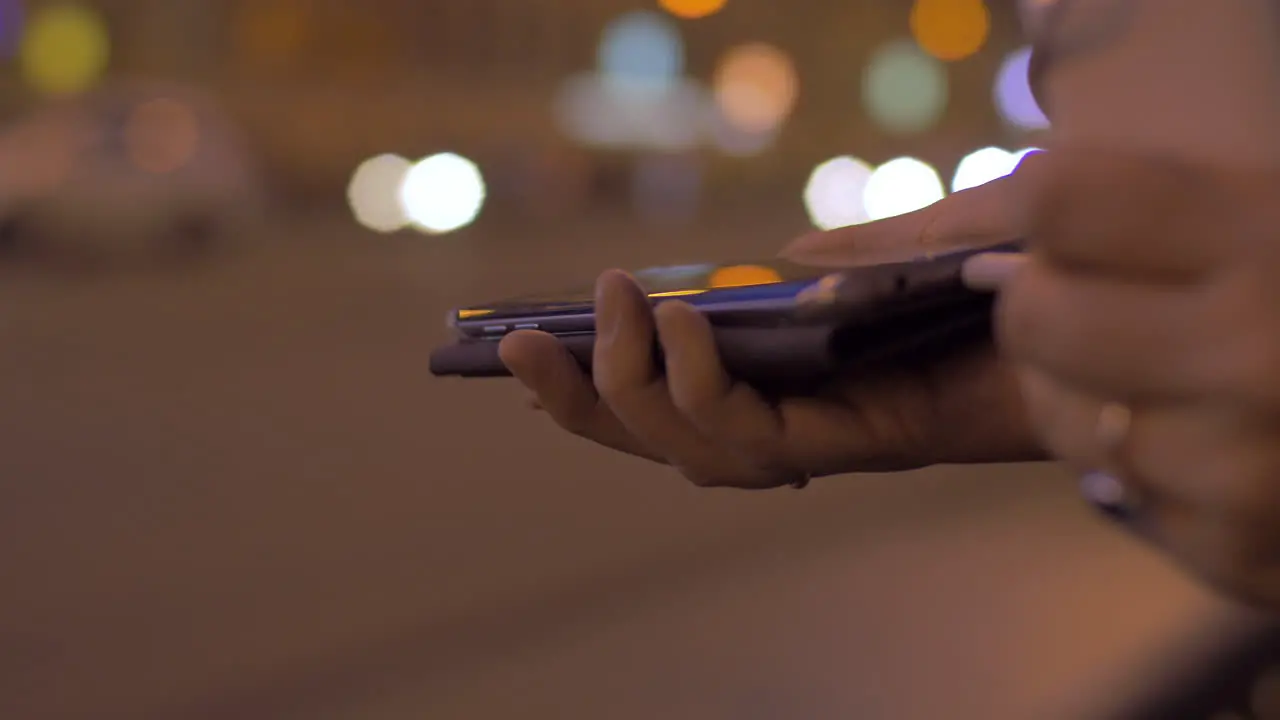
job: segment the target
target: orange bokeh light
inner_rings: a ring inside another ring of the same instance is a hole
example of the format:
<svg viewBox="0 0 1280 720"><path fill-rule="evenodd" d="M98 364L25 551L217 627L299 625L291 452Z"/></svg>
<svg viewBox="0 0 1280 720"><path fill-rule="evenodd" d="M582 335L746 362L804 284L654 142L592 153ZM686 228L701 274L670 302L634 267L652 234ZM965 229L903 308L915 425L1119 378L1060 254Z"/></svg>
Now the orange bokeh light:
<svg viewBox="0 0 1280 720"><path fill-rule="evenodd" d="M957 61L977 53L987 41L990 30L990 12L984 0L915 0L910 15L910 28L916 43L927 52L942 61Z"/></svg>
<svg viewBox="0 0 1280 720"><path fill-rule="evenodd" d="M781 276L775 269L763 266L753 265L736 265L718 268L711 274L708 285L713 288L724 288L771 284L782 282Z"/></svg>
<svg viewBox="0 0 1280 720"><path fill-rule="evenodd" d="M766 132L775 129L791 112L796 102L798 93L798 79L790 58L780 49L761 43L750 43L730 50L717 68L713 84L716 99L725 118L738 129L753 133Z"/></svg>
<svg viewBox="0 0 1280 720"><path fill-rule="evenodd" d="M723 9L728 0L659 0L659 5L665 10L674 16L686 19L696 19L711 15Z"/></svg>

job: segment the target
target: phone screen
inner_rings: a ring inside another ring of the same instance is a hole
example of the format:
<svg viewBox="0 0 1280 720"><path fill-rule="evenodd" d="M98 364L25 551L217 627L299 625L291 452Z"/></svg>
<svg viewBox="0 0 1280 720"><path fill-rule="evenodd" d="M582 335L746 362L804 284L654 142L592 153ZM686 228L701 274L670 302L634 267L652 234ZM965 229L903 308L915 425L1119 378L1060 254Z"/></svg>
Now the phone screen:
<svg viewBox="0 0 1280 720"><path fill-rule="evenodd" d="M657 299L668 297L684 297L695 303L698 296L713 290L740 293L752 293L777 294L769 290L785 291L781 286L797 281L810 281L822 275L822 271L779 261L733 264L695 264L654 267L633 271L634 277L650 297ZM580 308L593 303L593 289L589 284L568 291L524 295L485 305L459 310L459 318L526 312L531 309L550 310Z"/></svg>

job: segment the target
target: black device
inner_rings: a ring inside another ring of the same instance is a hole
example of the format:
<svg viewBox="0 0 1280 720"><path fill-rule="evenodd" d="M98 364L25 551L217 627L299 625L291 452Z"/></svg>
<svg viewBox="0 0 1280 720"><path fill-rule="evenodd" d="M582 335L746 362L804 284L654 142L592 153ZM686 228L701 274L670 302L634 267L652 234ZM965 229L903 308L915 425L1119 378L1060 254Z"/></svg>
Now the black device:
<svg viewBox="0 0 1280 720"><path fill-rule="evenodd" d="M837 372L930 361L945 352L990 339L993 295L967 289L960 276L964 260L980 252L1019 250L1019 242L1002 245L955 250L902 262L868 265L833 273L779 261L745 264L688 265L642 270L634 274L654 304L675 298L690 304L710 318L723 362L732 376L757 385L817 383ZM437 349L431 356L431 373L442 376L493 377L510 375L496 354L499 340L515 330L536 329L555 335L588 372L594 344L594 309L590 290L556 295L525 297L453 310L448 320L457 337L457 342Z"/></svg>

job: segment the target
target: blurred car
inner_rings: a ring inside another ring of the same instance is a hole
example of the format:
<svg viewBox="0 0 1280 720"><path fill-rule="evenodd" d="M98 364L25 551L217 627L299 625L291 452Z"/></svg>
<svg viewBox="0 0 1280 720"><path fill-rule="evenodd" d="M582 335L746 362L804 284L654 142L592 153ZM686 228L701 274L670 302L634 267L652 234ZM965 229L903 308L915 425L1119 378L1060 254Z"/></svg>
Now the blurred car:
<svg viewBox="0 0 1280 720"><path fill-rule="evenodd" d="M91 264L199 256L230 240L259 217L265 204L262 184L250 156L233 123L209 96L188 87L139 81L112 85L75 98L52 102L0 131L0 257L72 260Z"/></svg>

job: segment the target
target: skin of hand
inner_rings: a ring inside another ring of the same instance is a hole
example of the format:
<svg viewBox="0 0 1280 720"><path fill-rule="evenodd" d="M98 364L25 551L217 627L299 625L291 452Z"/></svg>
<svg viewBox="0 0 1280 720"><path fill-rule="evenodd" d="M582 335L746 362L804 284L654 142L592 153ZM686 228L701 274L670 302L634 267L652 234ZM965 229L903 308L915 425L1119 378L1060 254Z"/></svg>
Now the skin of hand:
<svg viewBox="0 0 1280 720"><path fill-rule="evenodd" d="M1045 457L1030 431L1014 376L991 348L980 349L930 369L889 376L841 378L816 396L765 399L751 387L728 376L719 361L708 321L689 305L671 299L653 307L628 275L612 270L599 277L596 296L597 332L593 375L589 378L553 337L536 331L518 331L501 341L500 356L518 380L534 394L536 404L565 430L610 448L672 466L696 485L762 489L832 474L905 470L936 464L1039 460ZM924 210L889 220L803 237L781 253L794 262L833 268L920 252L922 242L939 249L979 241L993 243L1008 239L1010 224L981 210L994 208L1008 191L995 184L957 194ZM656 337L666 356L664 372L655 367L651 347Z"/></svg>
<svg viewBox="0 0 1280 720"><path fill-rule="evenodd" d="M1131 526L1201 577L1237 597L1276 608L1280 602L1280 173L1213 170L1168 160L1075 149L1056 149L1024 161L1014 193L1019 226L1032 251L1021 259L989 257L970 265L971 272L1002 285L997 317L999 346L1016 366L1032 425L1044 447L1080 472L1104 471L1136 489L1139 502ZM1108 402L1125 404L1131 411L1129 431L1119 447L1106 448L1099 440L1101 407Z"/></svg>

